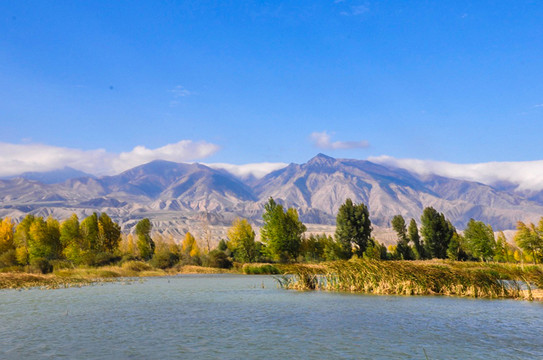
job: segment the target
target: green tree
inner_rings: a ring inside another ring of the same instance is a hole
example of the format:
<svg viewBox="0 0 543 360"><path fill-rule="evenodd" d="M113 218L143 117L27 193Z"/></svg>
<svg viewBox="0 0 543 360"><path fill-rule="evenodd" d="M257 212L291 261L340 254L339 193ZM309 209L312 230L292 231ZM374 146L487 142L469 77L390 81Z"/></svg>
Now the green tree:
<svg viewBox="0 0 543 360"><path fill-rule="evenodd" d="M266 252L273 260L283 262L296 260L300 250L302 236L306 229L305 225L299 220L297 211L293 208L284 211L283 206L275 202L271 197L264 207L265 211L263 215L264 224L261 229L261 237L266 246Z"/></svg>
<svg viewBox="0 0 543 360"><path fill-rule="evenodd" d="M35 215L29 214L16 226L14 237L14 241L16 246L16 256L17 260L20 264L24 265L28 264L29 259L29 255L28 248L31 241L30 228L35 219Z"/></svg>
<svg viewBox="0 0 543 360"><path fill-rule="evenodd" d="M449 246L449 243L456 231L454 227L445 217L442 213L437 212L433 207L426 207L423 211L421 218L421 233L424 240L425 252L430 258L436 258L445 259L447 256L447 250Z"/></svg>
<svg viewBox="0 0 543 360"><path fill-rule="evenodd" d="M74 212L70 218L63 221L60 226L60 240L63 247L66 247L74 243L79 245L81 242L81 236L80 225L78 217Z"/></svg>
<svg viewBox="0 0 543 360"><path fill-rule="evenodd" d="M464 237L455 232L452 237L449 243L447 250L447 257L451 260L460 261L464 261L469 259L469 257L465 250L466 246Z"/></svg>
<svg viewBox="0 0 543 360"><path fill-rule="evenodd" d="M472 256L481 260L482 261L488 261L493 258L496 246L493 229L490 225L485 225L483 222L470 219L464 232L464 236L468 249Z"/></svg>
<svg viewBox="0 0 543 360"><path fill-rule="evenodd" d="M407 234L407 230L406 225L404 218L400 215L395 215L391 221L391 225L393 229L397 234L397 239L398 237L397 243L396 250L400 258L406 260L413 260L414 256L413 252L409 245L409 238Z"/></svg>
<svg viewBox="0 0 543 360"><path fill-rule="evenodd" d="M364 253L363 254L363 258L366 259L371 259L378 260L383 259L383 260L387 259L387 250L386 246L380 243L375 241L372 238L372 240L367 247Z"/></svg>
<svg viewBox="0 0 543 360"><path fill-rule="evenodd" d="M538 229L532 222L528 225L520 221L517 224L517 232L515 233L514 240L515 242L522 250L530 255L532 261L536 264L540 261L543 254L543 238L541 235L543 232L543 217L539 223Z"/></svg>
<svg viewBox="0 0 543 360"><path fill-rule="evenodd" d="M221 239L218 244L218 250L222 251L224 252L228 250L228 248L227 241L225 239Z"/></svg>
<svg viewBox="0 0 543 360"><path fill-rule="evenodd" d="M58 221L50 216L46 221L41 217L36 217L32 223L29 230L30 236L28 247L29 259L32 263L33 259L43 258L48 260L61 258L62 247L60 241L60 227Z"/></svg>
<svg viewBox="0 0 543 360"><path fill-rule="evenodd" d="M242 262L255 262L258 255L255 239L255 233L247 220L238 218L233 221L232 225L228 230L227 235L230 240L228 244L236 260Z"/></svg>
<svg viewBox="0 0 543 360"><path fill-rule="evenodd" d="M83 238L81 233L79 220L77 214L73 214L70 218L62 222L60 226L60 241L63 248L63 253L66 258L71 261L77 263L81 262L81 254L83 243Z"/></svg>
<svg viewBox="0 0 543 360"><path fill-rule="evenodd" d="M372 226L370 221L368 208L362 203L355 205L349 197L340 207L336 219L336 228L335 237L342 247L342 258L347 259L351 257L353 246L358 257L362 257L368 246L373 246L373 241L371 237Z"/></svg>
<svg viewBox="0 0 543 360"><path fill-rule="evenodd" d="M138 249L141 258L145 260L149 260L153 257L155 248L155 244L150 235L152 227L151 221L147 218L144 218L137 223L135 229L135 233L137 238L136 245Z"/></svg>
<svg viewBox="0 0 543 360"><path fill-rule="evenodd" d="M113 222L111 218L107 214L103 212L100 216L98 220L98 233L99 245L98 250L104 252L110 253L114 253L118 249L121 238L121 231L120 227L117 223Z"/></svg>
<svg viewBox="0 0 543 360"><path fill-rule="evenodd" d="M98 214L94 212L93 214L84 219L80 224L80 230L83 241L82 246L84 250L90 250L94 251L98 249L99 245L99 237Z"/></svg>
<svg viewBox="0 0 543 360"><path fill-rule="evenodd" d="M494 259L499 262L514 262L514 258L513 256L514 250L512 246L508 243L505 235L503 231L500 231L497 236L496 242L496 246Z"/></svg>
<svg viewBox="0 0 543 360"><path fill-rule="evenodd" d="M323 260L327 261L331 261L340 260L342 255L342 248L340 244L330 235L326 236L327 235L321 234L320 241L323 245Z"/></svg>
<svg viewBox="0 0 543 360"><path fill-rule="evenodd" d="M413 254L415 259L423 259L425 258L425 254L423 245L421 244L420 237L417 224L415 220L416 219L411 219L410 223L408 227L408 236L409 240L413 243Z"/></svg>

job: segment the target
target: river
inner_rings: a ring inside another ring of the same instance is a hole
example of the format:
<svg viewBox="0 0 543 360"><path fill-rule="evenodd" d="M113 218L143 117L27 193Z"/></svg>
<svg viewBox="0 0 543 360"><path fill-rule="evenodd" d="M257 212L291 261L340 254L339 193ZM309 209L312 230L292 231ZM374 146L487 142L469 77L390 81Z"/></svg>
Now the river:
<svg viewBox="0 0 543 360"><path fill-rule="evenodd" d="M149 278L144 281L105 283L85 287L51 290L0 290L0 359L298 359L543 359L543 304L510 300L486 300L446 297L417 297L365 295L322 292L298 292L279 289L274 279L268 276L216 275L182 275L171 277Z"/></svg>

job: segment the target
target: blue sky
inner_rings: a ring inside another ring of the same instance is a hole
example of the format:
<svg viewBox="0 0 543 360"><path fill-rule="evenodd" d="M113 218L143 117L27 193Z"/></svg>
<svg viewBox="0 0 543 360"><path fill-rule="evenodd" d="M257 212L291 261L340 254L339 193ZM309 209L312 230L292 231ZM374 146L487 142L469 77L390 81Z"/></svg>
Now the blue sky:
<svg viewBox="0 0 543 360"><path fill-rule="evenodd" d="M5 1L0 2L0 162L5 172L57 166L65 157L87 156L132 164L161 155L170 160L238 164L272 162L305 162L320 151L335 157L371 159L385 155L397 159L415 159L462 164L472 163L534 161L543 159L543 4L538 1L200 1ZM37 156L53 151L45 160Z"/></svg>

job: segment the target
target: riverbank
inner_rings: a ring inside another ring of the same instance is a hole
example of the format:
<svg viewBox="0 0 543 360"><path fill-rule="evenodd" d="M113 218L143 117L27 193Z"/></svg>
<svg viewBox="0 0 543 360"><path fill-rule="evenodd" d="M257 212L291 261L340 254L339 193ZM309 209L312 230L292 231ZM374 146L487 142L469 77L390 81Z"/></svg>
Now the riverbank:
<svg viewBox="0 0 543 360"><path fill-rule="evenodd" d="M56 270L50 274L43 274L20 272L0 272L0 289L13 289L37 287L41 287L45 289L50 289L72 287L78 287L103 282L107 282L118 281L122 279L129 279L150 277L171 276L181 274L219 274L223 273L242 274L278 274L282 272L280 265L262 264L241 264L231 269L224 269L191 265L180 265L167 269L152 268L149 264L139 261L130 261L120 266L113 266L74 268L68 268Z"/></svg>
<svg viewBox="0 0 543 360"><path fill-rule="evenodd" d="M127 278L138 278L173 275L177 274L215 273L223 272L212 268L205 268L194 266L183 267L177 271L167 271L159 269L153 269L138 271L129 270L116 266L109 266L98 268L80 268L56 271L50 274L40 274L17 272L0 273L0 289L16 289L38 287L46 289L52 289L72 287L79 287L104 282L112 282Z"/></svg>
<svg viewBox="0 0 543 360"><path fill-rule="evenodd" d="M461 262L439 260L423 261L380 261L359 259L348 261L339 261L316 264L239 264L231 269L222 269L192 265L176 266L166 270L154 268L145 262L131 261L119 266L107 266L95 268L76 268L55 270L52 274L38 274L19 272L0 273L0 289L12 289L38 287L49 289L84 286L97 283L149 277L171 276L181 274L217 274L221 273L244 274L277 274L281 288L303 290L317 290L392 295L439 295L484 298L504 298L543 301L543 265L519 265L495 263Z"/></svg>

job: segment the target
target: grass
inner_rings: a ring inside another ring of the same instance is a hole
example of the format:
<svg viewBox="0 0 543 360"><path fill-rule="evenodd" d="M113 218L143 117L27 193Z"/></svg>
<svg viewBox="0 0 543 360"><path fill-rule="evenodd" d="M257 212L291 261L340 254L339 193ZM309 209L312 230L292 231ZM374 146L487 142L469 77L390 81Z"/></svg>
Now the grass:
<svg viewBox="0 0 543 360"><path fill-rule="evenodd" d="M316 266L294 265L287 270L285 275L278 277L279 285L287 289L341 291L376 294L397 295L440 295L482 298L506 298L534 300L543 300L541 289L543 285L543 266L522 267L517 265L438 261L381 261L360 259L352 261L341 261L325 263Z"/></svg>
<svg viewBox="0 0 543 360"><path fill-rule="evenodd" d="M194 265L184 265L182 266L180 265L170 269L170 273L172 274L211 274L230 273L234 273L234 271L225 269L209 267L198 266Z"/></svg>
<svg viewBox="0 0 543 360"><path fill-rule="evenodd" d="M73 277L67 278L50 274L46 275L14 272L8 273L0 273L0 289L14 289L38 287L46 289L66 288L69 287L88 285L98 282L108 281L104 278L96 279L91 279L80 277Z"/></svg>

